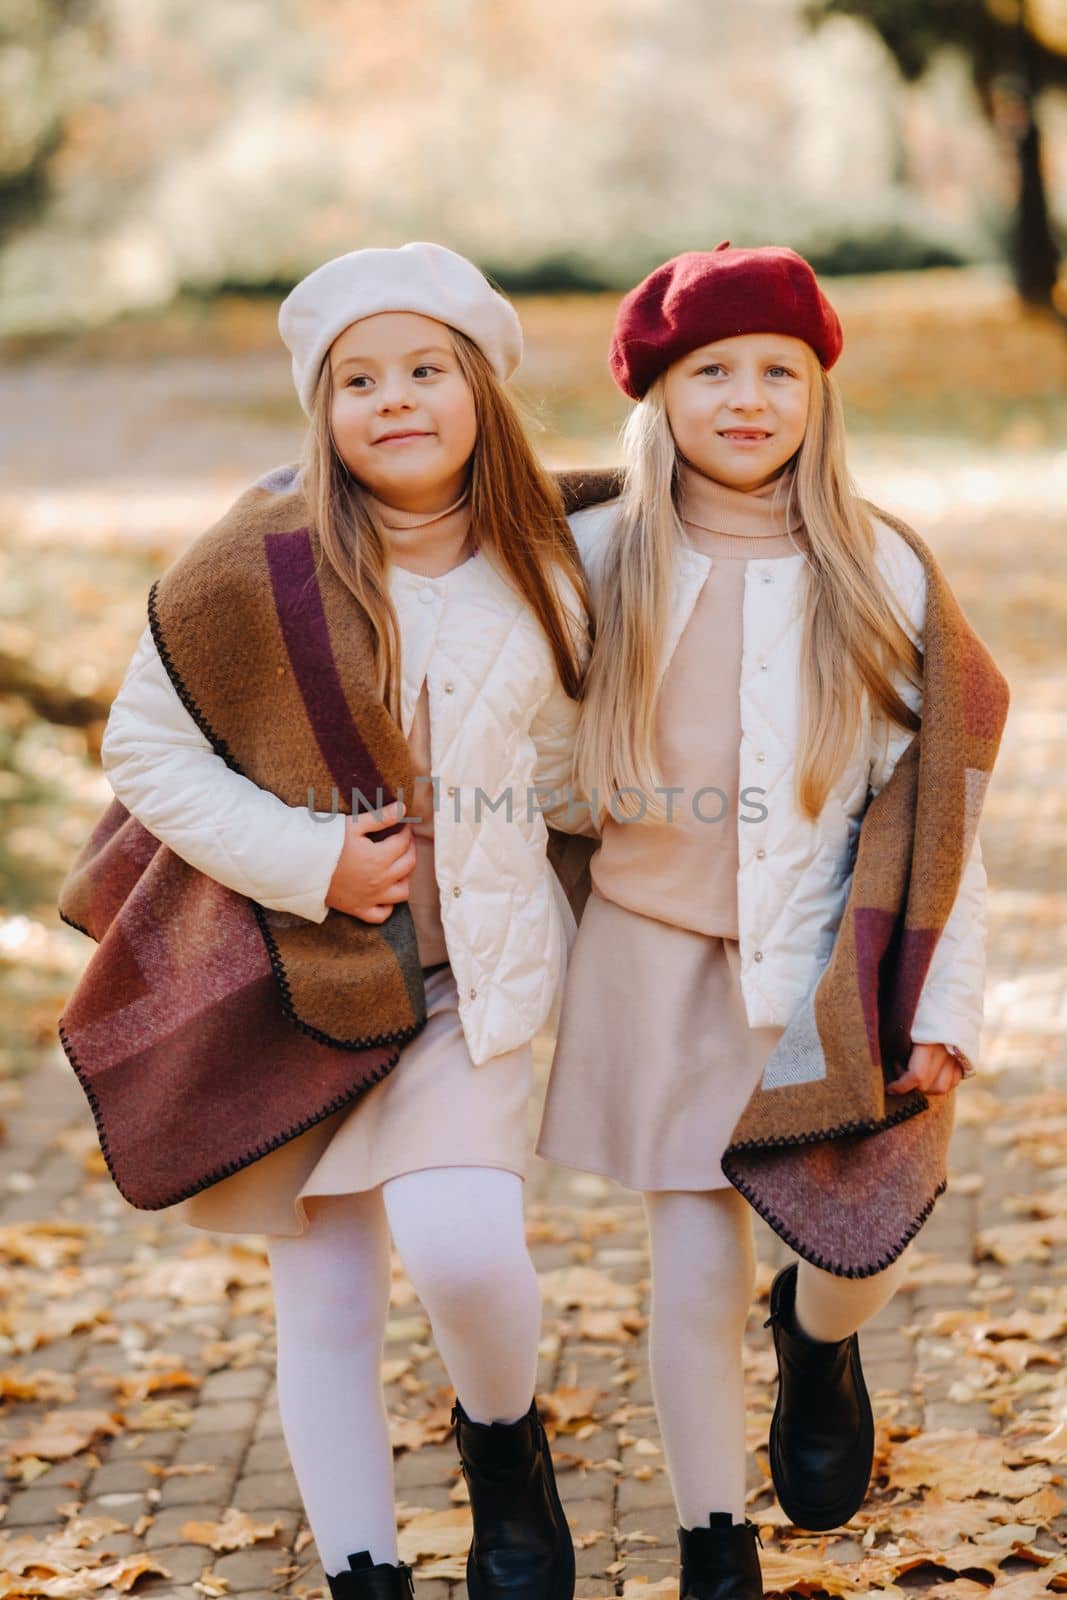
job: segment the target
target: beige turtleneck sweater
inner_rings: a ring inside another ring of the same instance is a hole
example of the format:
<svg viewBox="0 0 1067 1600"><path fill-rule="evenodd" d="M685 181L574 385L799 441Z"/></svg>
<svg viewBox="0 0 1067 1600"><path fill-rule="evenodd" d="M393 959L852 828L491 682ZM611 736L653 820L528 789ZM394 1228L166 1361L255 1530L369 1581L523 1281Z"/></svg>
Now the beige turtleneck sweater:
<svg viewBox="0 0 1067 1600"><path fill-rule="evenodd" d="M370 497L378 518L388 537L392 563L431 580L442 577L475 554L471 537L469 497L465 496L440 519L427 524L425 514L410 514ZM409 883L409 904L414 922L420 963L424 967L448 961L435 868L433 790L430 782L415 783L413 796L405 797L406 814L417 819L411 823L417 859ZM428 690L424 679L417 702L408 739L416 779L433 777Z"/></svg>
<svg viewBox="0 0 1067 1600"><path fill-rule="evenodd" d="M681 466L681 513L687 541L712 564L665 674L655 710L655 742L662 783L685 791L673 797L673 821L658 823L604 821L603 844L590 865L593 882L600 895L641 914L705 934L738 939L737 900L740 719L739 711L743 600L747 560L793 556L803 546L799 518L785 513L788 478L749 493L725 487L686 465ZM693 796L705 787L721 790L724 797L708 793L697 802L706 822L694 813Z"/></svg>

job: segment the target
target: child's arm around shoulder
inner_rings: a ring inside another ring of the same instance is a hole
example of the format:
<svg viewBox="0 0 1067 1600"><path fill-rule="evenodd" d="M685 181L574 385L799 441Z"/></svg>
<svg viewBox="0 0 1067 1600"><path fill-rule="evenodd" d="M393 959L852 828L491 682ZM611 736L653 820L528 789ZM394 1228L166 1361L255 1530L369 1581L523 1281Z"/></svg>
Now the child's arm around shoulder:
<svg viewBox="0 0 1067 1600"><path fill-rule="evenodd" d="M228 766L213 749L181 701L160 658L150 628L145 628L111 709L101 749L102 766L118 799L148 830L193 867L264 906L321 923L327 915L326 895L345 840L345 817L339 814L319 823L304 807L292 807Z"/></svg>
<svg viewBox="0 0 1067 1600"><path fill-rule="evenodd" d="M935 948L912 1026L913 1043L941 1044L963 1058L968 1068L977 1064L983 1015L987 921L987 878L977 834L964 867L954 906ZM926 576L922 560L900 534L875 517L879 564L896 598L902 622L913 641L922 649L925 619ZM915 734L879 715L873 721L869 792L871 799L883 788ZM922 688L900 679L896 686L909 707L922 714Z"/></svg>

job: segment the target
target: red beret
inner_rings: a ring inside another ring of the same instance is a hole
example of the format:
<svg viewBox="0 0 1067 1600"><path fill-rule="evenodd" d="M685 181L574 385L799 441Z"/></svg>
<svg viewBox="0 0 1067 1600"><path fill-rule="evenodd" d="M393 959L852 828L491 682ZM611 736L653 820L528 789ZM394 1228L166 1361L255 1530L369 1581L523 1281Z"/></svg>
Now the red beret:
<svg viewBox="0 0 1067 1600"><path fill-rule="evenodd" d="M787 334L811 344L824 368L829 369L841 353L843 337L839 319L819 287L813 270L805 259L787 247L732 248L725 241L712 251L686 251L659 267L625 296L617 313L610 355L611 372L618 386L632 399L640 399L659 375L677 359L707 343L742 334L769 332Z"/></svg>

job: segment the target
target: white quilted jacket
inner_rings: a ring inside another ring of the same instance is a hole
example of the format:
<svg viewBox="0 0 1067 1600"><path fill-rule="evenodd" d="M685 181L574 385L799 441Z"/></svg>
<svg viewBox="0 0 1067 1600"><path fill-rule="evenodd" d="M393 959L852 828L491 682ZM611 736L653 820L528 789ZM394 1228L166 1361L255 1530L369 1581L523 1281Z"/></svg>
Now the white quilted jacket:
<svg viewBox="0 0 1067 1600"><path fill-rule="evenodd" d="M738 897L742 989L750 1026L784 1026L798 1003L808 995L830 954L847 896L863 812L884 784L913 735L872 712L865 694L860 735L850 763L815 821L796 808L794 782L798 756L798 704L803 626L803 555L747 562L743 607L743 648L740 694L741 728L740 789L761 788L766 821L738 821L739 851ZM976 838L950 918L934 953L912 1030L915 1042L940 1042L977 1061L982 1018L985 958L986 876ZM922 644L926 575L919 559L894 529L876 522L878 556L913 640ZM679 551L669 630L660 670L661 680L714 560L686 546ZM617 501L576 513L569 520L584 560L595 611L599 603L603 558L615 524ZM921 695L902 682L898 688L914 709L921 709Z"/></svg>
<svg viewBox="0 0 1067 1600"><path fill-rule="evenodd" d="M402 726L409 735L422 682L428 684L433 775L441 781L435 827L435 857L446 943L458 987L461 1022L475 1063L524 1045L555 1013L574 920L546 854L547 828L538 797L526 800L532 784L562 792L569 780L577 708L561 687L549 644L533 614L482 552L441 577L429 579L394 566L390 579L403 642ZM328 911L324 899L344 841L343 815L317 820L228 768L212 749L178 698L146 627L111 710L102 745L102 763L116 796L147 829L194 867L262 905L322 922ZM476 816L475 791L479 786L491 802L512 787L513 821L483 800ZM577 599L566 584L566 604L577 618Z"/></svg>

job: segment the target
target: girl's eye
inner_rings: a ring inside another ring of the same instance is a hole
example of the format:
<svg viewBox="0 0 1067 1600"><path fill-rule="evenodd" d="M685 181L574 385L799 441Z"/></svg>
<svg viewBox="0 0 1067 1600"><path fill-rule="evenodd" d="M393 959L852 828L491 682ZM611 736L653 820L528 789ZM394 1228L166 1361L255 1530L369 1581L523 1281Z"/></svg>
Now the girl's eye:
<svg viewBox="0 0 1067 1600"><path fill-rule="evenodd" d="M768 369L770 376L783 375L789 377L794 375L790 370L781 366L773 366Z"/></svg>
<svg viewBox="0 0 1067 1600"><path fill-rule="evenodd" d="M371 380L365 375L354 375L348 382L348 387L362 387L369 384Z"/></svg>
<svg viewBox="0 0 1067 1600"><path fill-rule="evenodd" d="M703 375L707 374L714 375L723 371L721 364L717 363L708 363L699 370L698 375Z"/></svg>
<svg viewBox="0 0 1067 1600"><path fill-rule="evenodd" d="M421 364L413 371L416 378L423 376L430 375L441 370L428 364Z"/></svg>

